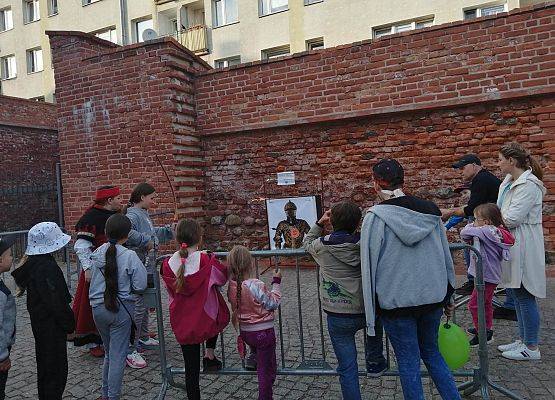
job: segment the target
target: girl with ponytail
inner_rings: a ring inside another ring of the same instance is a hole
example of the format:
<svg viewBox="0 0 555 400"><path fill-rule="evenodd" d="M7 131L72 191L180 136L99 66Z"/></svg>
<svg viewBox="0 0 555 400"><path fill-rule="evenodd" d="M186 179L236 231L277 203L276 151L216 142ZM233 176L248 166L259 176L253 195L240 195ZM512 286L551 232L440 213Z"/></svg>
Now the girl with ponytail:
<svg viewBox="0 0 555 400"><path fill-rule="evenodd" d="M221 369L222 365L214 353L218 336L226 327L230 318L229 311L219 288L227 283L228 272L226 267L216 259L214 255L201 251L202 237L202 229L197 221L190 219L183 219L178 224L176 230L176 239L179 247L177 251L163 262L161 269L161 274L166 286L169 296L169 310L171 326L183 353L186 374L186 391L188 400L195 400L200 399L199 375L200 371L200 344L206 341L206 349L203 360L204 371L216 371Z"/></svg>
<svg viewBox="0 0 555 400"><path fill-rule="evenodd" d="M500 187L498 201L505 224L515 238L515 243L511 250L511 261L504 264L502 286L508 288L507 293L514 299L519 329L519 338L512 343L498 347L504 357L513 360L539 360L541 357L538 345L538 336L540 324L540 315L536 298L546 298L545 249L542 222L542 205L546 190L542 182L543 172L537 160L519 143L513 142L501 147L499 154L499 169L507 176Z"/></svg>
<svg viewBox="0 0 555 400"><path fill-rule="evenodd" d="M274 274L270 291L263 281L256 279L252 264L252 257L248 249L243 246L234 246L228 257L228 261L231 271L231 278L228 289L228 299L232 305L234 326L240 331L240 338L250 347L253 365L257 371L259 387L259 400L271 400L273 395L273 385L275 381L277 372L276 353L276 339L274 327L274 311L279 307L281 299L281 274L278 269Z"/></svg>
<svg viewBox="0 0 555 400"><path fill-rule="evenodd" d="M93 254L91 258L91 279L89 293L89 298L92 309L94 321L105 346L105 355L103 369L102 392L102 398L109 399L119 399L121 394L121 387L128 349L134 333L133 315L137 294L145 290L147 285L146 269L135 252L122 246L127 240L131 227L131 222L126 216L119 214L114 214L106 222L106 234L108 242L99 247Z"/></svg>

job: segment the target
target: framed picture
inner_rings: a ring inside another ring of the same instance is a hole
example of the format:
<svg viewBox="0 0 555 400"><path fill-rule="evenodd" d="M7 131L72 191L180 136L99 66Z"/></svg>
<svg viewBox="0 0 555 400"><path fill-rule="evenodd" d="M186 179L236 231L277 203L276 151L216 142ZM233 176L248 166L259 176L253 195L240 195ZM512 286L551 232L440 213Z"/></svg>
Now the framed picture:
<svg viewBox="0 0 555 400"><path fill-rule="evenodd" d="M318 219L321 214L321 203L320 196L306 196L304 197L295 197L272 199L267 199L266 204L269 234L270 249L294 249L301 248L305 236Z"/></svg>

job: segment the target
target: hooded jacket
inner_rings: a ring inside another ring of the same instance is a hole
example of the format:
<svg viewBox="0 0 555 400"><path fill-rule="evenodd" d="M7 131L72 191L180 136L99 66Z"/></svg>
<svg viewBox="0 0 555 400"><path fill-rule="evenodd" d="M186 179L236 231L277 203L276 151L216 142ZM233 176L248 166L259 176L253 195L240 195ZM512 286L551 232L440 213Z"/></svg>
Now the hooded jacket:
<svg viewBox="0 0 555 400"><path fill-rule="evenodd" d="M500 186L498 202L505 224L515 238L515 244L511 249L511 261L505 264L503 269L502 286L509 288L520 288L522 284L533 296L540 298L546 298L545 248L542 221L542 205L546 190L543 184L529 169L523 173L515 182L509 174Z"/></svg>
<svg viewBox="0 0 555 400"><path fill-rule="evenodd" d="M171 227L154 227L147 210L139 207L129 207L126 212L126 215L130 220L132 224L132 230L130 231L128 239L125 245L130 249L136 252L143 263L145 262L148 252L146 249L147 244L152 240L157 245L173 239L173 233Z"/></svg>
<svg viewBox="0 0 555 400"><path fill-rule="evenodd" d="M27 261L21 266L11 273L15 281L19 288L27 292L27 308L30 315L32 325L39 328L41 325L53 322L66 333L72 333L75 328L75 322L73 312L69 305L72 299L68 289L62 272L56 261L51 254L41 255L29 256Z"/></svg>
<svg viewBox="0 0 555 400"><path fill-rule="evenodd" d="M143 292L147 286L147 272L145 267L135 252L120 245L116 245L116 258L118 274L118 291L117 295L120 301L135 301L138 293ZM89 300L92 307L104 304L104 294L106 287L105 274L106 258L106 253L110 245L109 243L105 243L94 252L91 258L91 278L89 292Z"/></svg>
<svg viewBox="0 0 555 400"><path fill-rule="evenodd" d="M439 307L449 298L448 287L455 287L454 268L445 229L438 209L433 203L410 196L405 196L372 207L364 219L361 231L361 263L363 290L368 334L373 337L377 306L386 311L424 306ZM425 209L434 210L429 214Z"/></svg>
<svg viewBox="0 0 555 400"><path fill-rule="evenodd" d="M304 249L311 255L320 267L320 283L321 287L320 294L323 308L325 312L340 314L364 314L364 308L360 260L360 239L358 235L345 232L334 232L326 236L322 236L323 229L319 225L314 225L305 238L303 244Z"/></svg>
<svg viewBox="0 0 555 400"><path fill-rule="evenodd" d="M479 249L482 257L483 273L484 281L493 284L498 284L501 282L502 270L501 261L510 261L510 249L515 241L511 233L502 228L489 225L478 227L471 223L461 230L460 234L462 239L469 242ZM476 277L476 256L472 252L468 272L472 276Z"/></svg>
<svg viewBox="0 0 555 400"><path fill-rule="evenodd" d="M202 252L197 251L190 254L185 261L184 270L184 284L180 291L176 290L176 278L182 262L178 251L164 261L161 268L161 274L166 286L169 297L169 304L170 322L174 333L179 344L199 344L213 337L222 332L229 322L230 318L228 307L219 289L227 282L228 276L227 267L218 261L215 256Z"/></svg>
<svg viewBox="0 0 555 400"><path fill-rule="evenodd" d="M9 350L14 343L16 330L15 326L16 322L16 308L15 299L10 290L5 285L3 280L0 279L0 362L2 362L9 357Z"/></svg>

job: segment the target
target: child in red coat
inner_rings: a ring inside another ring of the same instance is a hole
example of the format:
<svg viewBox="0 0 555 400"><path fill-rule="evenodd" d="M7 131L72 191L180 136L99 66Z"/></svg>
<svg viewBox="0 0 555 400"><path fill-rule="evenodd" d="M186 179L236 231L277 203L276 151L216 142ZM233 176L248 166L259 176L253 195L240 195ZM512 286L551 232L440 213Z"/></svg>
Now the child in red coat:
<svg viewBox="0 0 555 400"><path fill-rule="evenodd" d="M214 351L217 341L218 334L222 332L229 322L230 314L225 301L219 290L221 286L225 285L228 279L227 267L218 261L214 256L199 250L202 239L202 229L197 221L190 219L180 220L176 230L176 238L181 248L163 263L161 273L169 295L169 301L170 323L177 340L181 346L185 363L187 396L189 400L195 400L200 399L199 377L200 369L200 344L206 341L206 349L203 361L204 371L215 371L221 369L222 364L215 356Z"/></svg>

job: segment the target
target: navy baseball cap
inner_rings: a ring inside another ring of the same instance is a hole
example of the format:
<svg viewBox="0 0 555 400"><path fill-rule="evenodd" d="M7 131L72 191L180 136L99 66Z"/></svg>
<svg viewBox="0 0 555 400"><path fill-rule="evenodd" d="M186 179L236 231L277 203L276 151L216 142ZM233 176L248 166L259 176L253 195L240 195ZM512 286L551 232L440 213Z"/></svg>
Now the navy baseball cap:
<svg viewBox="0 0 555 400"><path fill-rule="evenodd" d="M0 255L1 255L5 252L12 247L16 240L16 236L14 235L10 235L6 236L0 237Z"/></svg>
<svg viewBox="0 0 555 400"><path fill-rule="evenodd" d="M373 173L376 178L385 182L390 186L393 187L401 185L404 183L404 170L401 164L397 160L393 159L382 159L375 164L373 168Z"/></svg>
<svg viewBox="0 0 555 400"><path fill-rule="evenodd" d="M475 154L466 154L460 158L458 162L455 163L451 166L455 169L460 169L467 165L473 164L480 165L481 165L481 161L479 157Z"/></svg>

